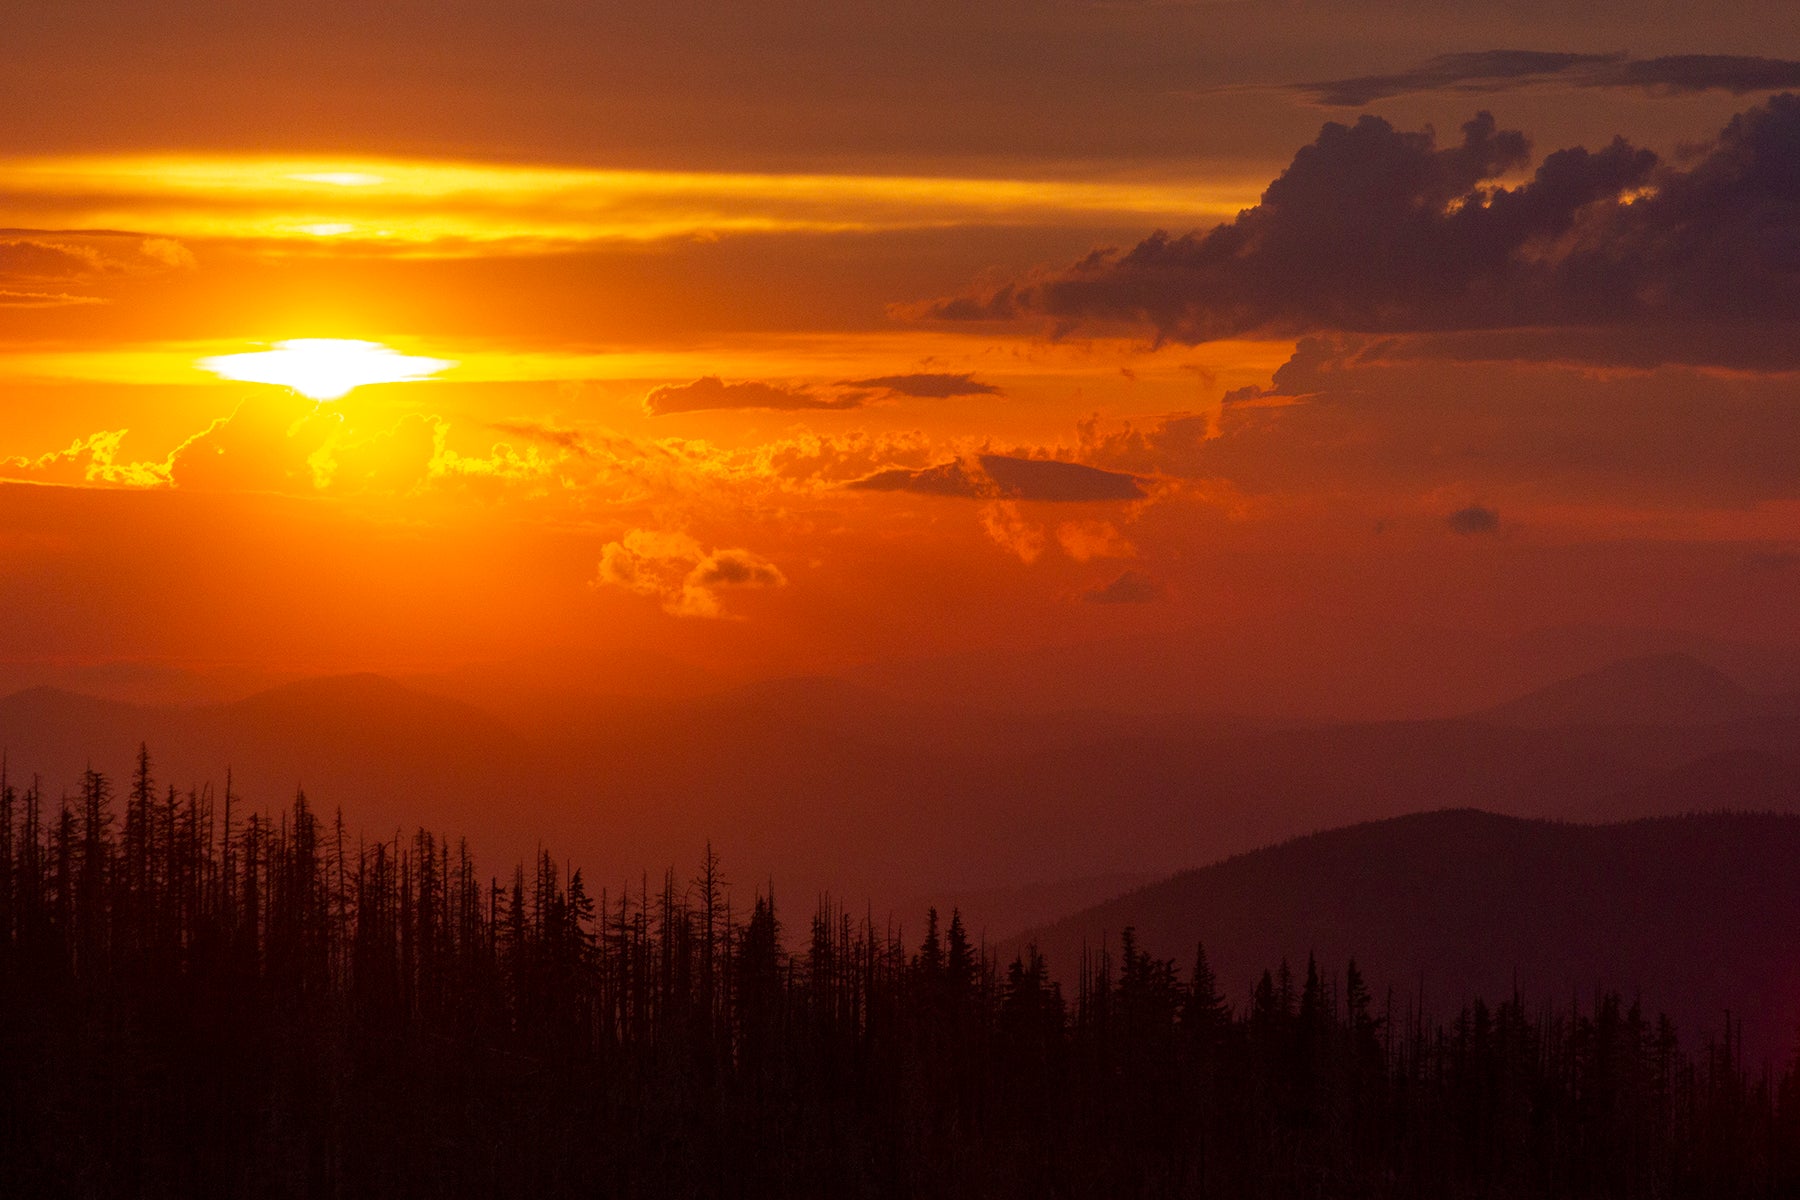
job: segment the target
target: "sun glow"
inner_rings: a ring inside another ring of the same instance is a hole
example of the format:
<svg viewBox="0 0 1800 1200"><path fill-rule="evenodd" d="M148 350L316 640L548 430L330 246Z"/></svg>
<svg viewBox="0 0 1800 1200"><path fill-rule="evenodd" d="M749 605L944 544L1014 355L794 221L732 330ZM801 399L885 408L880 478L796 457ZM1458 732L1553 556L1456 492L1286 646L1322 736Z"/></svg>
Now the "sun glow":
<svg viewBox="0 0 1800 1200"><path fill-rule="evenodd" d="M1213 175L1176 174L1166 178L1033 178L658 170L403 159L331 159L127 154L38 158L0 157L6 227L156 229L162 236L276 243L323 238L358 242L385 252L460 255L483 243L505 242L519 248L739 233L876 231L974 225L1069 222L1110 228L1165 224L1186 227L1226 220L1256 201L1267 174L1222 168Z"/></svg>
<svg viewBox="0 0 1800 1200"><path fill-rule="evenodd" d="M416 380L432 376L456 365L453 360L407 355L377 342L347 339L306 338L281 341L268 350L208 357L197 362L199 367L226 379L284 386L315 400L335 400L362 385Z"/></svg>

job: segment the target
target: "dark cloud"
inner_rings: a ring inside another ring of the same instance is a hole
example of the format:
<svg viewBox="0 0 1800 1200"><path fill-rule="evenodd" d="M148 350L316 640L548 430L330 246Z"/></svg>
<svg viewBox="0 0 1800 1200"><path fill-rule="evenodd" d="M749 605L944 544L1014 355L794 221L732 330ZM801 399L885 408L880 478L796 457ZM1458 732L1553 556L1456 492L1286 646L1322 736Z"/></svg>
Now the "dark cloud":
<svg viewBox="0 0 1800 1200"><path fill-rule="evenodd" d="M981 455L978 459L981 467L998 487L1002 498L1070 502L1101 500L1130 500L1142 498L1146 494L1137 479L1131 476L1067 462L1018 458L998 455Z"/></svg>
<svg viewBox="0 0 1800 1200"><path fill-rule="evenodd" d="M1466 535L1477 535L1497 533L1499 529L1500 518L1497 510L1477 504L1473 504L1449 514L1446 520L1448 527L1456 533Z"/></svg>
<svg viewBox="0 0 1800 1200"><path fill-rule="evenodd" d="M820 394L807 389L756 381L725 383L717 376L707 376L685 385L657 387L645 398L645 409L653 415L709 410L738 409L803 410L841 410L859 407L864 397L855 394L841 395Z"/></svg>
<svg viewBox="0 0 1800 1200"><path fill-rule="evenodd" d="M493 422L489 427L495 431L548 445L553 445L585 457L592 453L580 431L531 421Z"/></svg>
<svg viewBox="0 0 1800 1200"><path fill-rule="evenodd" d="M710 588L725 586L734 587L778 587L786 584L786 578L773 563L747 550L728 549L716 551L699 562L687 578L688 585Z"/></svg>
<svg viewBox="0 0 1800 1200"><path fill-rule="evenodd" d="M1638 87L1654 91L1675 94L1714 90L1740 94L1800 87L1800 61L1759 57L1697 54L1669 56L1623 62L1583 82L1595 86Z"/></svg>
<svg viewBox="0 0 1800 1200"><path fill-rule="evenodd" d="M35 309L107 304L107 297L84 293L107 276L142 276L195 265L192 254L181 244L170 239L118 233L0 228L0 308Z"/></svg>
<svg viewBox="0 0 1800 1200"><path fill-rule="evenodd" d="M1255 334L1290 336L1323 330L1395 333L1552 329L1581 333L1634 327L1660 330L1664 361L1710 362L1706 341L1671 335L1700 325L1755 326L1791 331L1800 314L1800 96L1782 95L1733 119L1706 155L1689 170L1659 167L1655 154L1618 140L1598 151L1570 147L1545 156L1530 181L1508 189L1492 181L1528 162L1525 136L1499 129L1486 113L1465 125L1460 143L1439 148L1431 132L1404 132L1376 117L1326 125L1252 208L1211 231L1175 237L1160 231L1128 250L1098 251L1062 272L928 305L921 313L942 319L1045 317L1066 328L1087 321L1149 325L1163 338L1188 343ZM1792 351L1771 344L1769 355L1791 359Z"/></svg>
<svg viewBox="0 0 1800 1200"><path fill-rule="evenodd" d="M0 238L0 278L36 280L72 280L98 272L102 267L101 257L91 248L75 245L64 245L41 240L22 238Z"/></svg>
<svg viewBox="0 0 1800 1200"><path fill-rule="evenodd" d="M986 454L918 470L898 468L883 471L845 485L858 490L905 492L976 499L1075 502L1136 500L1147 495L1136 476L1067 462Z"/></svg>
<svg viewBox="0 0 1800 1200"><path fill-rule="evenodd" d="M1083 602L1098 604L1138 604L1152 602L1163 595L1163 588L1160 583L1136 571L1127 570L1111 582L1082 593Z"/></svg>
<svg viewBox="0 0 1800 1200"><path fill-rule="evenodd" d="M593 586L618 588L643 596L659 598L665 611L680 617L717 618L725 616L719 588L769 588L786 586L787 578L773 562L745 548L706 549L689 535L676 531L635 529L603 547Z"/></svg>
<svg viewBox="0 0 1800 1200"><path fill-rule="evenodd" d="M196 264L193 254L181 243L172 239L125 232L48 230L0 228L0 279L67 282L104 276L149 276L174 269L192 269Z"/></svg>
<svg viewBox="0 0 1800 1200"><path fill-rule="evenodd" d="M849 482L846 487L856 490L881 491L904 491L918 494L974 498L993 494L982 473L967 469L961 460L932 467L919 469L892 468Z"/></svg>
<svg viewBox="0 0 1800 1200"><path fill-rule="evenodd" d="M1389 74L1295 84L1292 89L1318 104L1331 107L1356 107L1399 95L1427 91L1491 91L1538 82L1619 62L1623 55L1598 55L1508 50L1492 50L1442 55L1408 70Z"/></svg>
<svg viewBox="0 0 1800 1200"><path fill-rule="evenodd" d="M919 398L945 398L1001 394L1002 389L994 385L975 380L971 374L933 373L915 373L858 380L842 381L840 386L863 389L883 390L905 396Z"/></svg>
<svg viewBox="0 0 1800 1200"><path fill-rule="evenodd" d="M1293 85L1293 90L1327 107L1358 107L1395 96L1430 91L1491 92L1555 81L1586 87L1634 88L1672 94L1714 90L1737 94L1800 87L1800 61L1745 56L1696 54L1637 59L1621 54L1604 55L1516 50L1491 50L1438 56L1404 72Z"/></svg>

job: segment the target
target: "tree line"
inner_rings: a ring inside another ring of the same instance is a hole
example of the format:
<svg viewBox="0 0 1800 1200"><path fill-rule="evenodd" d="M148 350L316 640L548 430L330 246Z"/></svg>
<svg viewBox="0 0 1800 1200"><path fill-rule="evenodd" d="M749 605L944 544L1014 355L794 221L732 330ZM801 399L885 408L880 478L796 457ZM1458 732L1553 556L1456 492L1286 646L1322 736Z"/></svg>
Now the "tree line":
<svg viewBox="0 0 1800 1200"><path fill-rule="evenodd" d="M1436 1018L1417 999L1374 992L1355 965L1274 965L1241 997L1228 996L1199 946L1183 965L1145 953L1129 929L1071 966L1067 993L1034 948L1003 959L933 912L915 942L891 922L820 897L797 932L784 929L771 887L734 892L709 846L695 872L598 889L546 853L503 878L481 874L463 842L424 831L371 842L316 814L301 793L281 812L257 811L231 788L158 786L146 749L122 791L95 770L57 800L0 774L0 1192L10 1196L667 1196L1768 1197L1800 1194L1800 1071L1746 1065L1732 1029L1689 1046L1666 1019L1605 991L1583 1004L1538 1006L1515 994Z"/></svg>

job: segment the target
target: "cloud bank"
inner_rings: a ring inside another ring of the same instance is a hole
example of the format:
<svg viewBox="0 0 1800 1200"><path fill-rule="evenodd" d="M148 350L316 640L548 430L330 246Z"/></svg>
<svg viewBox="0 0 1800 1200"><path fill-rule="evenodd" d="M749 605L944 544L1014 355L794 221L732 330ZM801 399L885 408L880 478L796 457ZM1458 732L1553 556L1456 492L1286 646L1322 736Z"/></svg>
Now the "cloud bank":
<svg viewBox="0 0 1800 1200"><path fill-rule="evenodd" d="M1066 269L923 305L912 314L947 321L1046 318L1066 329L1088 323L1123 323L1152 329L1158 338L1188 344L1240 336L1298 336L1317 331L1416 334L1509 330L1553 331L1570 348L1599 333L1598 354L1623 330L1632 332L1637 352L1661 361L1711 363L1717 329L1748 331L1725 340L1734 363L1793 364L1793 327L1800 318L1800 96L1784 94L1731 120L1705 155L1686 170L1620 138L1596 151L1574 146L1545 156L1528 182L1509 187L1495 181L1530 161L1529 141L1484 113L1465 125L1458 143L1440 147L1431 130L1408 132L1370 115L1351 125L1329 122L1253 206L1225 225L1177 237L1160 231L1127 250L1099 250Z"/></svg>
<svg viewBox="0 0 1800 1200"><path fill-rule="evenodd" d="M1228 391L1219 409L1108 423L1095 419L1081 423L1075 454L1085 463L1134 475L1184 481L1236 497L1384 495L1442 517L1446 501L1481 495L1485 503L1526 507L1550 498L1587 505L1675 508L1695 505L1737 509L1800 497L1800 460L1789 449L1800 435L1800 415L1789 374L1722 372L1673 365L1646 371L1595 371L1583 366L1527 362L1466 362L1395 353L1392 340L1339 336L1305 338L1267 386Z"/></svg>

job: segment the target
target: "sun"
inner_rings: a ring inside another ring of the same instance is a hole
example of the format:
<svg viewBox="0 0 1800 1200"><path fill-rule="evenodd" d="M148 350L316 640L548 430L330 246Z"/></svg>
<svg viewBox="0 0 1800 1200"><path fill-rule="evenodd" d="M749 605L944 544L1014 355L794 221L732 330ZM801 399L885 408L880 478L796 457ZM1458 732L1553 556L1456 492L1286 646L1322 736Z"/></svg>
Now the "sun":
<svg viewBox="0 0 1800 1200"><path fill-rule="evenodd" d="M197 366L226 379L284 386L318 401L337 400L358 386L423 379L457 365L451 360L409 355L377 342L350 339L304 338L279 341L269 350L215 356L200 360Z"/></svg>

